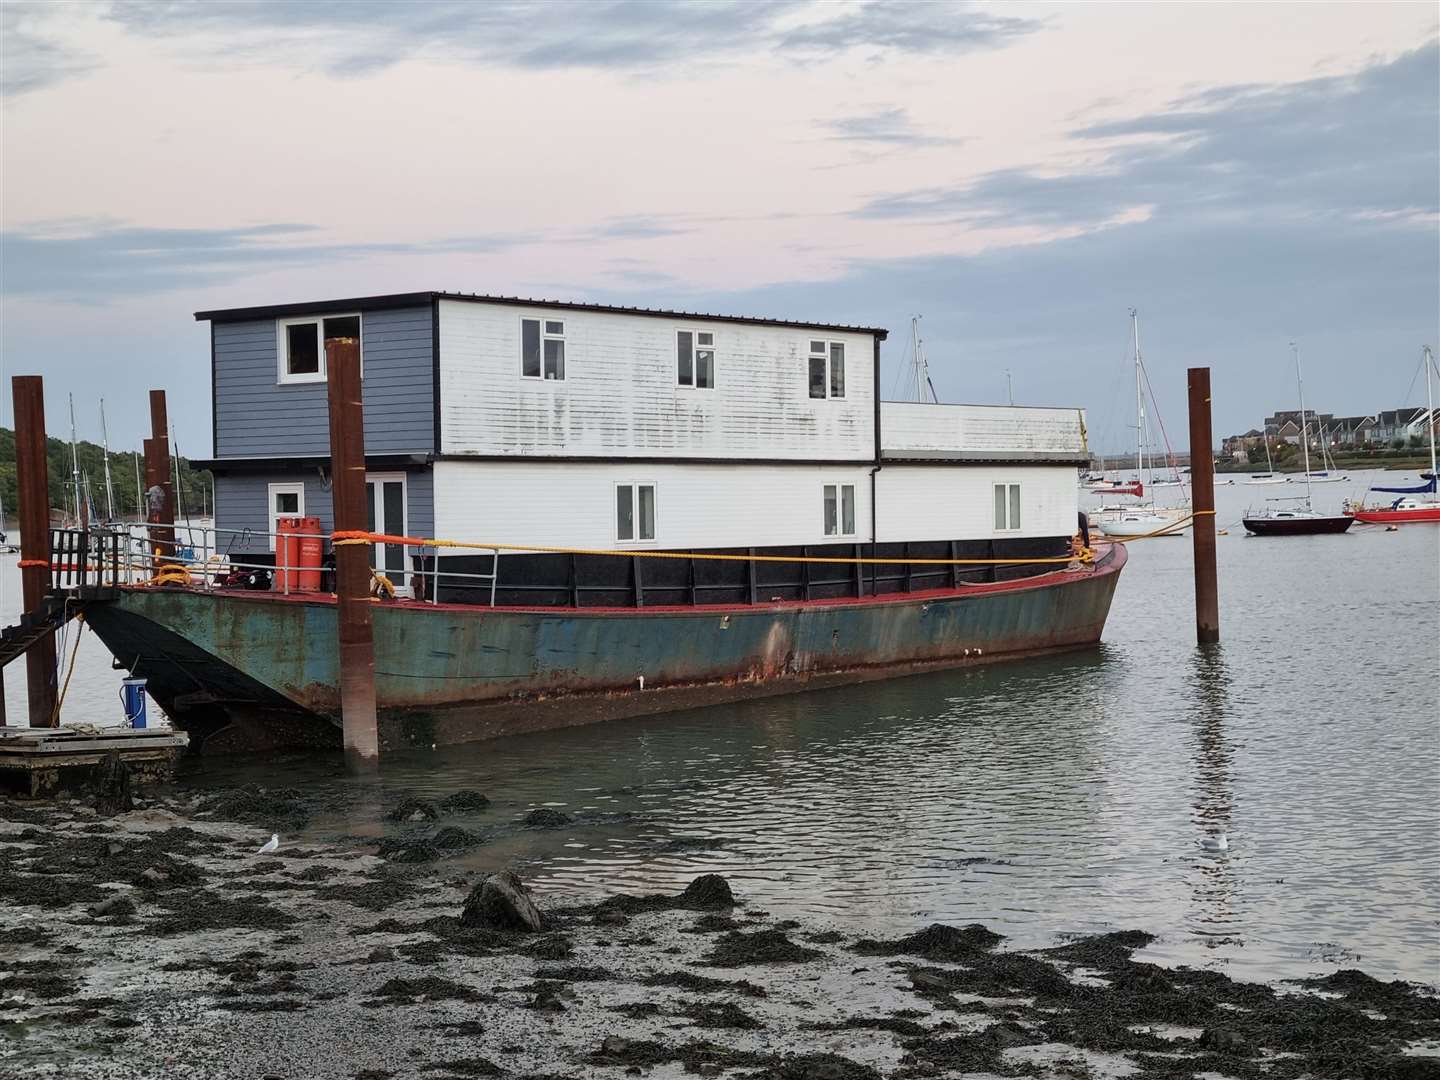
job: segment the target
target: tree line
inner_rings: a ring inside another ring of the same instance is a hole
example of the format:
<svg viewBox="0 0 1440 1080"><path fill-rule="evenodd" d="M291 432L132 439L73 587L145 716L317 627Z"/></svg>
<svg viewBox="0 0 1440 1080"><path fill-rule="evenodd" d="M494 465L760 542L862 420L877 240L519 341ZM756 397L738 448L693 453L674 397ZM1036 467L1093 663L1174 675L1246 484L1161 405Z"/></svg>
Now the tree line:
<svg viewBox="0 0 1440 1080"><path fill-rule="evenodd" d="M133 518L144 515L138 500L135 451L110 451L109 458L116 516ZM50 507L63 511L72 510L74 505L71 444L51 436L47 441ZM105 450L99 445L88 441L77 441L76 452L83 489L87 480L92 516L103 519L107 513L104 473ZM177 502L177 517L182 509L188 516L198 516L202 509L212 506L212 477L210 471L193 468L183 456L179 461L181 488ZM12 429L0 427L0 500L7 518L14 518L18 511L15 434ZM143 486L143 454L140 459L140 482Z"/></svg>

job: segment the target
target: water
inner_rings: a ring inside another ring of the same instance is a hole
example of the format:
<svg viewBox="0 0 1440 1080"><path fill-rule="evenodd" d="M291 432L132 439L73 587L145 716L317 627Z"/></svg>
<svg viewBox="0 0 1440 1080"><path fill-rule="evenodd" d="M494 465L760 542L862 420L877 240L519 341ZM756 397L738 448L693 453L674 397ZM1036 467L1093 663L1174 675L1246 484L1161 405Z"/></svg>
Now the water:
<svg viewBox="0 0 1440 1080"><path fill-rule="evenodd" d="M1346 536L1273 539L1245 538L1239 514L1278 492L1237 485L1218 488L1219 557L1223 644L1207 651L1194 646L1189 539L1165 538L1133 544L1102 647L1084 654L898 680L387 758L375 806L402 790L435 797L464 786L483 789L494 802L470 827L512 824L536 805L580 815L577 826L551 833L511 830L465 858L473 869L514 864L543 893L675 889L702 870L725 872L752 903L779 915L827 919L850 932L891 935L931 921L985 922L1024 946L1052 943L1056 934L1136 926L1162 935L1150 958L1221 967L1239 977L1276 979L1356 965L1376 975L1440 982L1440 673L1440 528L1355 528ZM347 784L332 757L208 761L192 766L190 783ZM115 679L97 642L83 644L69 696L79 715L116 716ZM312 835L375 832L375 814L316 820ZM1334 510L1353 486L1316 487L1317 507ZM1232 841L1227 855L1203 853L1197 840L1223 829ZM8 691L12 718L23 705L23 678L13 667ZM5 600L13 605L13 556Z"/></svg>

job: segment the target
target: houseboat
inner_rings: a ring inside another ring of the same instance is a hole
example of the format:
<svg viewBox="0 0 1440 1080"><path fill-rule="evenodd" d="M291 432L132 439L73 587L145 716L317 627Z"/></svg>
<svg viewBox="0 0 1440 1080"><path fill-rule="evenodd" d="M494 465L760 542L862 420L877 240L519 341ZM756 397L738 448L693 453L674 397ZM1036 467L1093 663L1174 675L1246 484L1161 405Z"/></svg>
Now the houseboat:
<svg viewBox="0 0 1440 1080"><path fill-rule="evenodd" d="M325 342L359 339L371 531L392 538L373 547L373 566L397 591L374 606L375 674L382 747L425 746L1090 646L1099 640L1125 555L1121 545L1081 551L1075 474L1089 460L1082 410L881 401L879 328L434 292L198 312L210 329L214 459L216 555L237 571L184 583L122 588L86 609L89 623L118 659L207 751L340 741L335 596L273 567L277 532L298 517L332 531ZM467 548L425 544L432 537L463 541Z"/></svg>

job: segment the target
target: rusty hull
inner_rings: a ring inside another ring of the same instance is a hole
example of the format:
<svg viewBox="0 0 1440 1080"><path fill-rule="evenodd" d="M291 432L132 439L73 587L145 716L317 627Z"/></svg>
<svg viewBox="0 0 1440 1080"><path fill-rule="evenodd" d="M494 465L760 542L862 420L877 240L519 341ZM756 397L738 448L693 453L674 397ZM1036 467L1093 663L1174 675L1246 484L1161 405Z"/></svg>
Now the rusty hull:
<svg viewBox="0 0 1440 1080"><path fill-rule="evenodd" d="M1088 647L1099 641L1125 555L1123 545L1113 545L1092 566L1012 581L950 590L848 600L632 609L504 608L400 602L374 606L375 676L382 748L461 742L713 703ZM339 745L339 670L334 596L288 597L259 593L146 588L130 590L86 610L91 625L123 665L148 678L156 700L211 750L287 743Z"/></svg>

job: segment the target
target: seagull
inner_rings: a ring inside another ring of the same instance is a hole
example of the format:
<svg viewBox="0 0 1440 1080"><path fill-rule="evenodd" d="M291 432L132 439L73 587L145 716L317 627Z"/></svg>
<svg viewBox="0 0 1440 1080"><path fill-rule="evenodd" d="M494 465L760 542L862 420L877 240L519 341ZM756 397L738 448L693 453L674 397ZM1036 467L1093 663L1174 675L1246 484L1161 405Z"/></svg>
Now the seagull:
<svg viewBox="0 0 1440 1080"><path fill-rule="evenodd" d="M261 855L272 853L276 851L280 845L278 834L272 834L270 839L260 848L256 854Z"/></svg>
<svg viewBox="0 0 1440 1080"><path fill-rule="evenodd" d="M1222 832L1216 837L1205 837L1199 841L1200 846L1203 850L1216 852L1228 850L1228 841L1226 833Z"/></svg>

